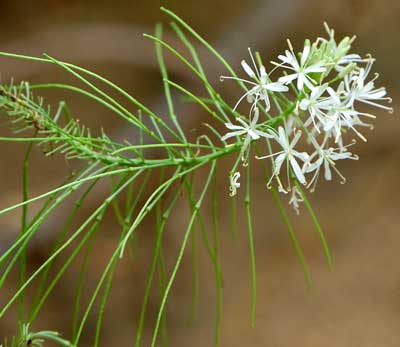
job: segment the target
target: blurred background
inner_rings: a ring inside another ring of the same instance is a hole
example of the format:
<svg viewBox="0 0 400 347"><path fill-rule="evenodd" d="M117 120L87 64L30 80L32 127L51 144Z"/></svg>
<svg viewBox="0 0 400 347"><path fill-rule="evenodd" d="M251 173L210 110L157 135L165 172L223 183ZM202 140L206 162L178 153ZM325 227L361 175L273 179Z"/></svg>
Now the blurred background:
<svg viewBox="0 0 400 347"><path fill-rule="evenodd" d="M0 50L24 54L40 55L45 52L57 58L89 68L116 82L144 103L161 112L165 112L161 80L155 57L153 43L143 37L142 33L153 33L155 22L169 23L169 19L159 11L160 5L170 8L182 17L220 51L239 70L242 58L247 58L247 46L259 50L266 61L274 60L286 46L288 36L299 50L305 37L312 39L325 34L322 24L325 20L335 29L337 38L357 34L354 50L363 55L370 53L377 59L374 70L380 72L379 85L386 86L393 99L394 115L376 110L375 130L367 134L368 143L358 143L355 150L361 160L341 163L341 170L348 180L347 184L320 182L317 190L310 198L328 238L334 262L334 273L329 273L312 221L304 208L299 217L290 211L290 216L307 258L313 279L312 289L307 288L293 248L260 172L253 171L255 234L258 278L256 326L249 328L250 306L250 270L245 223L239 218L239 239L232 240L229 210L225 209L228 193L226 181L229 166L220 169L221 183L219 219L221 230L221 262L225 278L220 346L328 347L361 346L400 346L400 184L400 137L398 116L400 33L400 2L393 0L353 0L319 1L315 0L177 1L12 0L0 2ZM214 273L205 249L200 248L199 257L200 288L197 318L193 324L187 323L191 297L191 264L186 257L173 288L167 310L169 346L209 346L213 344L215 309ZM133 346L135 328L154 242L153 231L145 226L141 230L135 262L123 261L117 269L102 333L102 346ZM78 262L65 276L34 325L34 329L58 330L67 337L70 332L73 289L79 274ZM49 102L65 99L75 115L91 128L104 127L110 135L122 139L131 136L114 116L91 102L57 90L45 93ZM1 185L0 208L21 200L21 165L26 146L1 143ZM76 81L55 66L0 58L0 71L3 82L12 77L37 83ZM35 150L32 162L31 194L35 195L60 182L68 173L68 167L61 157L44 158L40 150ZM99 236L96 252L90 263L86 286L89 290L96 282L118 237L110 217ZM47 257L58 223L53 219L36 237L29 252L29 260L33 269ZM20 210L0 218L0 242L2 251L19 232ZM218 81L219 74L227 72L199 46L202 59L215 85L236 101L239 91ZM166 235L166 254L172 265L184 223L178 214L168 228ZM201 87L183 65L167 56L171 78L194 90ZM188 132L207 119L200 109L184 105L180 111ZM148 345L158 307L158 297L155 291L150 298L149 313L144 334L144 346ZM13 312L0 321L0 340L15 333L17 320ZM91 346L96 316L92 314L81 346ZM16 291L17 276L0 293L1 305ZM100 188L86 207L88 214L105 194ZM165 31L165 39L179 46L171 32ZM182 199L177 208L187 214L187 203Z"/></svg>

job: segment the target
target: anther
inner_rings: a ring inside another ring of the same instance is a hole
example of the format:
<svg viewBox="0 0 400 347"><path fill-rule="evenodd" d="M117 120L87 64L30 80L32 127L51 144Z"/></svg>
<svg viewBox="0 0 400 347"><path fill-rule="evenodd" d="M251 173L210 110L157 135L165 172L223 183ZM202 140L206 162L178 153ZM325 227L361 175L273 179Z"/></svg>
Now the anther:
<svg viewBox="0 0 400 347"><path fill-rule="evenodd" d="M289 38L287 38L287 42L290 49L293 51L293 47Z"/></svg>

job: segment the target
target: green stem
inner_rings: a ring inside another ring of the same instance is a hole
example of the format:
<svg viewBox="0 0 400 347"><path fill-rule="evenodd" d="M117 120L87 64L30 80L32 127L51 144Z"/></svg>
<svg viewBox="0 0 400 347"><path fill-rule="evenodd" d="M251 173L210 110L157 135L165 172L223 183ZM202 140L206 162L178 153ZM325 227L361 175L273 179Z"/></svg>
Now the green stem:
<svg viewBox="0 0 400 347"><path fill-rule="evenodd" d="M195 209L191 216L190 221L184 235L182 242L175 265L165 290L163 298L161 302L154 331L152 340L151 347L155 347L161 320L164 311L168 296L177 273L181 263L186 246L198 212L199 212L202 202L207 191L212 177L214 173L215 169L216 162L214 161L210 170L206 183L196 204Z"/></svg>
<svg viewBox="0 0 400 347"><path fill-rule="evenodd" d="M317 233L320 239L326 259L330 271L333 271L333 266L332 259L327 241L325 236L323 232L317 217L315 213L304 192L297 181L298 180L295 180L295 184L301 195L305 205L316 227Z"/></svg>
<svg viewBox="0 0 400 347"><path fill-rule="evenodd" d="M29 200L29 159L32 152L33 142L30 142L23 161L23 175L22 179L23 183L23 201ZM20 257L19 285L21 286L25 281L27 257L26 252L26 248L24 247ZM22 209L21 224L21 230L20 234L23 235L26 230L28 222L28 205L24 205ZM21 295L18 308L18 313L19 321L24 321L24 296L26 295Z"/></svg>
<svg viewBox="0 0 400 347"><path fill-rule="evenodd" d="M251 268L251 284L252 288L250 326L254 327L255 322L256 308L256 284L257 286L256 273L255 252L254 245L253 230L251 212L251 205L250 194L251 196L250 187L250 163L248 163L246 174L246 189L245 204L246 210L248 231L249 245L250 256Z"/></svg>
<svg viewBox="0 0 400 347"><path fill-rule="evenodd" d="M148 299L153 279L154 274L158 263L161 250L162 240L163 235L168 218L180 194L182 189L182 185L180 185L170 203L168 207L165 211L160 217L160 222L157 226L157 234L153 257L148 276L146 286L145 293L143 298L143 302L141 308L138 327L136 337L136 347L140 347L142 335L144 322Z"/></svg>

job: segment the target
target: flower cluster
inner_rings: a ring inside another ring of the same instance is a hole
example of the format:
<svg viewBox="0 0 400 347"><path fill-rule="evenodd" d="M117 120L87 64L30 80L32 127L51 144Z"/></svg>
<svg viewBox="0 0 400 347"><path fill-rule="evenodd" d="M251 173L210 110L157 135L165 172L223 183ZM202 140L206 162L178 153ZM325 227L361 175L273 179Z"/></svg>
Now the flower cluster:
<svg viewBox="0 0 400 347"><path fill-rule="evenodd" d="M241 158L243 165L247 165L251 145L258 141L267 145L268 154L255 157L260 160L269 159L272 163L272 170L267 186L271 186L275 180L280 192L291 193L290 202L298 214L299 204L303 199L298 187L292 183L297 182L314 192L321 170L326 181L331 181L333 172L339 176L341 183L345 183L345 178L336 167L336 161L347 159L357 160L358 156L351 153L348 148L355 143L357 138L366 141L362 128L372 128L368 121L376 116L359 110L360 105L372 106L393 112L392 108L383 103L391 103L384 87L377 88L374 84L379 74L371 75L374 59L369 55L364 58L357 54L349 53L354 38L346 37L339 42L335 40L334 31L325 24L329 38L319 38L313 43L306 39L302 53L296 54L290 41L288 40L289 49L279 56L277 62L271 62L275 67L268 73L257 53L255 57L249 48L251 64L243 60L241 64L244 71L250 78L244 79L233 76L221 76L221 80L228 79L236 80L246 90L235 105L234 111L244 99L250 104L249 119L245 120L240 116L236 117L235 124L225 123L229 131L221 138L222 142L234 136L242 142ZM231 172L231 195L235 194L240 185L239 180L240 175L236 164ZM295 149L302 137L310 149L304 152ZM275 71L282 71L282 75L273 80L270 75ZM346 145L344 136L354 135Z"/></svg>

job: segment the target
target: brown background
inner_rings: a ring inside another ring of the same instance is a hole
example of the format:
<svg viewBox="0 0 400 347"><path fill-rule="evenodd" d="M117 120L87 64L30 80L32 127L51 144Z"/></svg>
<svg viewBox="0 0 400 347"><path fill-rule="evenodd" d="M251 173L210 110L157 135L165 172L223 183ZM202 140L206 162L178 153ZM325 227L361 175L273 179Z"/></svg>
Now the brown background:
<svg viewBox="0 0 400 347"><path fill-rule="evenodd" d="M400 47L399 2L391 0L317 1L313 0L247 1L140 1L16 0L0 2L0 50L31 54L49 53L61 59L84 65L115 81L144 102L163 112L161 83L154 56L152 43L142 37L141 32L153 32L155 21L169 22L159 10L160 4L172 8L208 40L219 48L237 68L249 45L261 51L266 60L272 60L282 50L289 36L298 48L305 37L314 38L323 32L322 21L327 20L339 36L357 34L355 49L362 54L370 53L377 58L375 69L381 73L380 83L386 86L393 99L394 115L376 111L375 131L368 134L368 144L357 143L358 162L340 163L342 171L348 179L347 184L321 182L311 200L327 235L334 261L334 273L328 271L312 222L304 209L299 217L289 212L297 234L304 248L313 279L313 287L307 290L295 253L260 172L253 172L255 232L258 278L257 317L255 329L249 329L250 280L248 248L244 221L239 217L239 240L235 243L231 238L226 181L228 166L220 168L221 183L219 219L221 227L221 260L225 278L221 340L221 346L326 346L365 346L400 346L400 296L399 173L399 123L396 112L400 87L398 80ZM134 329L153 245L152 227L150 226L142 228L136 262L123 261L118 268L111 297L112 303L106 313L102 338L102 346L133 346ZM210 261L204 249L200 247L200 303L196 322L191 326L186 325L190 302L191 265L187 256L172 292L168 308L169 346L212 346L215 311L214 279ZM78 268L77 263L56 289L35 325L35 329L55 329L68 336L70 329L69 315ZM0 206L4 207L19 200L21 193L20 168L25 146L2 143L0 179L2 190ZM85 123L95 128L105 127L109 133L122 138L129 136L114 117L93 103L56 91L46 94L51 103L64 98ZM74 82L72 78L54 67L0 58L0 71L4 81L11 77L38 82ZM69 171L61 157L44 159L39 150L33 156L31 194L36 194L57 183ZM100 235L89 269L87 285L90 290L102 270L118 235L110 216ZM168 264L172 265L187 213L187 205L183 199L179 203L180 215L176 215L167 230L166 249ZM44 229L34 243L29 258L33 268L45 259L56 225L50 225ZM0 218L0 241L3 247L18 233L19 210ZM194 89L198 86L183 67L171 59L172 77ZM150 298L150 311L145 329L145 346L151 334L159 298L155 291ZM0 338L12 335L16 327L16 315L11 313L0 322ZM205 120L204 114L192 109L185 129L190 130ZM90 346L96 317L92 315L81 346ZM2 305L16 288L11 280L0 293ZM219 83L214 61L204 54L204 64L215 73L215 83ZM99 201L91 199L87 212ZM237 91L232 89L230 97L235 100ZM210 224L206 208L205 216Z"/></svg>

